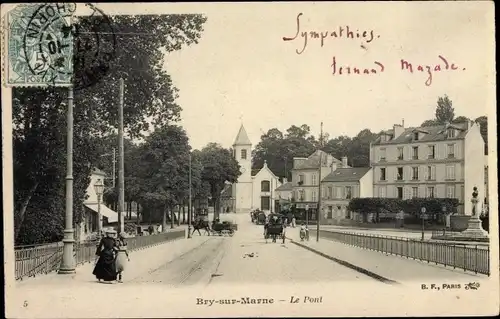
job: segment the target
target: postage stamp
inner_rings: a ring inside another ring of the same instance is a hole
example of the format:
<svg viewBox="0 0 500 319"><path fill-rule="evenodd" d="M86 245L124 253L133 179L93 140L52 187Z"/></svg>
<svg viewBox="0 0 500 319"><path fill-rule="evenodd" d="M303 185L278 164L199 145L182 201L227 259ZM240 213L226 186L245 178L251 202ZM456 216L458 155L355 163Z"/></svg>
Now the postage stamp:
<svg viewBox="0 0 500 319"><path fill-rule="evenodd" d="M91 4L85 4L93 10L91 16L75 16L77 5L73 3L50 3L46 4L25 4L17 6L7 14L7 57L4 69L6 86L67 86L72 85L76 90L93 85L101 79L109 69L109 62L113 59L116 49L116 42L110 19L100 10Z"/></svg>

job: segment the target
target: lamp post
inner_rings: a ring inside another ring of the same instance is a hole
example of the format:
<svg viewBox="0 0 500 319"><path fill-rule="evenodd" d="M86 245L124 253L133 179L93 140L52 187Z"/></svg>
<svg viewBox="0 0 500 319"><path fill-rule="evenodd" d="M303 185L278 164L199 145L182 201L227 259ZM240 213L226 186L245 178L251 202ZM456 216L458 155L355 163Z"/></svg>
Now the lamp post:
<svg viewBox="0 0 500 319"><path fill-rule="evenodd" d="M424 241L425 219L424 219L426 211L426 208L424 207L422 207L421 210L422 227L422 229L421 240Z"/></svg>
<svg viewBox="0 0 500 319"><path fill-rule="evenodd" d="M192 179L192 164L191 151L189 154L189 193L188 212L188 238L191 238L191 227L192 219L191 221L192 209Z"/></svg>
<svg viewBox="0 0 500 319"><path fill-rule="evenodd" d="M99 239L101 236L102 230L102 226L101 205L101 198L103 194L104 189L104 185L100 178L98 179L94 185L95 191L97 195L98 209L98 227L97 227Z"/></svg>
<svg viewBox="0 0 500 319"><path fill-rule="evenodd" d="M61 264L58 273L61 274L71 274L75 273L76 262L74 256L74 241L75 243L73 224L73 105L74 95L73 88L71 85L68 89L67 122L67 158L66 162L67 166L66 183L65 219L65 225L63 243L63 254Z"/></svg>

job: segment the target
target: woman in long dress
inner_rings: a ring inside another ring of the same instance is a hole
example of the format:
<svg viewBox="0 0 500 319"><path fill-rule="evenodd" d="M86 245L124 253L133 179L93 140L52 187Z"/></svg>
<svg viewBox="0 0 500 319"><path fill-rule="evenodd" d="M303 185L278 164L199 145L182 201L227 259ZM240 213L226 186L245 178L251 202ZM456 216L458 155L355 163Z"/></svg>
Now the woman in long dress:
<svg viewBox="0 0 500 319"><path fill-rule="evenodd" d="M116 231L112 230L108 230L105 237L102 238L98 246L96 251L96 255L99 256L98 260L93 271L93 273L99 281L103 280L106 282L114 281L117 279L116 264L115 260L117 244L115 238Z"/></svg>
<svg viewBox="0 0 500 319"><path fill-rule="evenodd" d="M127 249L127 244L125 240L125 235L122 231L119 236L117 242L117 246L116 267L116 271L118 275L118 282L122 282L122 273L125 269L125 265L128 259L128 261L130 261Z"/></svg>

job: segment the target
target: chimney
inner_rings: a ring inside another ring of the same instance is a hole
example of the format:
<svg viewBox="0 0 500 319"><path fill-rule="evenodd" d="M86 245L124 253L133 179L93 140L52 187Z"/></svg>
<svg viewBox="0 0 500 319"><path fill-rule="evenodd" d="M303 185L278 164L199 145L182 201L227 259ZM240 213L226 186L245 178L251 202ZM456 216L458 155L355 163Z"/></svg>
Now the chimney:
<svg viewBox="0 0 500 319"><path fill-rule="evenodd" d="M331 165L331 172L334 172L337 168L337 163L333 162Z"/></svg>
<svg viewBox="0 0 500 319"><path fill-rule="evenodd" d="M348 158L345 156L343 156L341 160L342 160L342 166L343 168L347 168L348 166Z"/></svg>
<svg viewBox="0 0 500 319"><path fill-rule="evenodd" d="M398 124L394 124L393 129L393 139L395 139L399 137L404 131L404 127L403 126Z"/></svg>
<svg viewBox="0 0 500 319"><path fill-rule="evenodd" d="M282 181L283 179L283 184L286 184L287 183L287 179L288 178L284 177L283 177Z"/></svg>

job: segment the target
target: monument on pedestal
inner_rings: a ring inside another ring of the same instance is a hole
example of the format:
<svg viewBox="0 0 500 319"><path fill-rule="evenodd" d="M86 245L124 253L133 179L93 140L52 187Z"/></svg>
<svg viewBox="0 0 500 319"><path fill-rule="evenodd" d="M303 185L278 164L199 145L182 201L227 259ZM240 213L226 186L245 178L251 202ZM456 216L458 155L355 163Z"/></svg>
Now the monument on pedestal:
<svg viewBox="0 0 500 319"><path fill-rule="evenodd" d="M472 202L472 215L469 220L467 229L465 231L461 232L461 236L473 239L485 239L489 238L487 233L482 227L482 222L480 219L480 213L478 210L478 194L477 187L474 187L473 190L471 202Z"/></svg>

